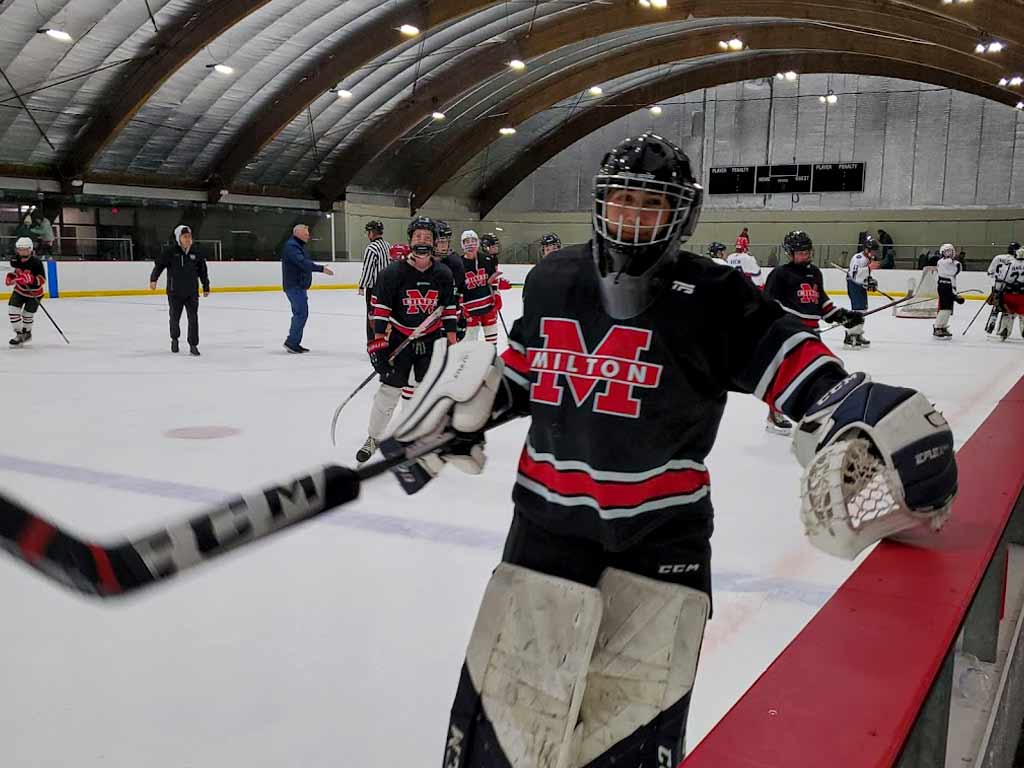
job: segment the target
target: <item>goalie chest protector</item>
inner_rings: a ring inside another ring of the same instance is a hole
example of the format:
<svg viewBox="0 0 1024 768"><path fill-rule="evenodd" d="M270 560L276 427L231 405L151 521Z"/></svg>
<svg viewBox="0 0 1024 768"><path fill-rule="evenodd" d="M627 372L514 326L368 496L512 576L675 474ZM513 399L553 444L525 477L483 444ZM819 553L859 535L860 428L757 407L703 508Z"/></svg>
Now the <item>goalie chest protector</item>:
<svg viewBox="0 0 1024 768"><path fill-rule="evenodd" d="M566 248L545 259L529 273L524 290L524 312L510 333L510 347L503 356L517 407L532 417L513 495L517 510L548 530L598 541L609 550L625 549L668 520L683 518L692 523L694 536L709 537L713 528L709 473L703 462L714 444L729 390L755 394L785 410L816 372L839 362L798 320L761 295L738 271L685 251L667 273L659 297L643 314L629 320L615 320L604 312L589 243Z"/></svg>

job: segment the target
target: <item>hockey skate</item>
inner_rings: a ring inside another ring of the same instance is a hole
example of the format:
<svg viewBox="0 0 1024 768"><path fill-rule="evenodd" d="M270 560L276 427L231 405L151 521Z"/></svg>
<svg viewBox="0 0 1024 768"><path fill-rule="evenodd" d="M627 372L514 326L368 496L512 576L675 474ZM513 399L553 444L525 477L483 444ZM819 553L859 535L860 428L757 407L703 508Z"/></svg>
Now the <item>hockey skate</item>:
<svg viewBox="0 0 1024 768"><path fill-rule="evenodd" d="M19 345L23 346L29 343L32 339L32 331L22 331L19 335Z"/></svg>
<svg viewBox="0 0 1024 768"><path fill-rule="evenodd" d="M177 339L172 339L171 342L170 349L172 353L179 353L179 343Z"/></svg>
<svg viewBox="0 0 1024 768"><path fill-rule="evenodd" d="M371 437L368 437L361 448L356 452L356 461L361 464L369 460L373 455L377 447L377 443L375 439Z"/></svg>
<svg viewBox="0 0 1024 768"><path fill-rule="evenodd" d="M765 430L771 433L786 436L791 435L793 425L781 412L771 411L767 420Z"/></svg>
<svg viewBox="0 0 1024 768"><path fill-rule="evenodd" d="M1008 328L1004 328L1000 330L998 335L1001 341L1005 342L1008 339L1010 332Z"/></svg>
<svg viewBox="0 0 1024 768"><path fill-rule="evenodd" d="M13 347L21 346L23 337L23 333L20 331L15 332L15 337L9 340L9 345Z"/></svg>
<svg viewBox="0 0 1024 768"><path fill-rule="evenodd" d="M193 356L200 356L200 352L197 346L195 345L190 345L190 355Z"/></svg>
<svg viewBox="0 0 1024 768"><path fill-rule="evenodd" d="M946 328L942 327L933 328L933 336L936 338L946 340L952 339L952 334Z"/></svg>

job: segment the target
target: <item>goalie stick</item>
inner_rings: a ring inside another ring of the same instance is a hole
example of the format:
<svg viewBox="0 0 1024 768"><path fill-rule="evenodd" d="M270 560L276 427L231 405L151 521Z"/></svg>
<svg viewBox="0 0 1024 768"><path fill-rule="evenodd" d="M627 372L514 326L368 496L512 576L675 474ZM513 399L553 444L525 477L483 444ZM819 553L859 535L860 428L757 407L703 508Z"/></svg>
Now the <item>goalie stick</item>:
<svg viewBox="0 0 1024 768"><path fill-rule="evenodd" d="M54 581L88 596L106 598L129 594L295 525L309 520L356 499L364 481L411 462L456 440L456 433L446 431L435 438L419 440L397 456L368 464L356 470L329 464L254 493L235 497L191 518L121 542L106 545L80 539L0 492L0 547ZM485 429L491 429L511 419L508 415L494 419Z"/></svg>
<svg viewBox="0 0 1024 768"><path fill-rule="evenodd" d="M438 307L405 339L397 347L388 357L389 364L412 342L422 337L427 329L440 318L443 312L443 307ZM336 446L336 427L341 411L369 382L379 375L375 370L361 382L350 395L338 405L333 414L330 427L330 434L332 446Z"/></svg>

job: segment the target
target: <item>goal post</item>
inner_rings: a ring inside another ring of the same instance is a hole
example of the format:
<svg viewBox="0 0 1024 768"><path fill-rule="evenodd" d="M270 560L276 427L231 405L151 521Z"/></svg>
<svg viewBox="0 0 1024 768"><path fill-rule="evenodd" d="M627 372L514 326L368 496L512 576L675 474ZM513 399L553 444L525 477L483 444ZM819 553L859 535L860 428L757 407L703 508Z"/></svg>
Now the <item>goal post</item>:
<svg viewBox="0 0 1024 768"><path fill-rule="evenodd" d="M906 305L898 305L892 308L894 316L901 318L910 318L933 319L937 317L938 309L938 293L937 268L933 266L925 266L918 277L913 277L908 280L908 291L913 291L914 299ZM929 299L929 301L919 301L924 299Z"/></svg>

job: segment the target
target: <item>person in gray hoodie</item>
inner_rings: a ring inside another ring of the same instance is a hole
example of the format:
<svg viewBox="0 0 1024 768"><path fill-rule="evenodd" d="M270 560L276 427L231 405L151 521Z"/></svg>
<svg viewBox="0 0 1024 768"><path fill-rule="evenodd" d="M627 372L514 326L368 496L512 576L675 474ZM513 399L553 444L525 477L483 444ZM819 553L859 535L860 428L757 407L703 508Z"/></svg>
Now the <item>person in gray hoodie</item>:
<svg viewBox="0 0 1024 768"><path fill-rule="evenodd" d="M199 326L198 317L199 295L198 285L201 281L204 298L210 294L210 285L206 260L192 248L193 243L192 232L188 226L181 225L174 229L175 244L158 256L150 277L150 289L155 291L160 274L166 269L168 273L167 282L167 293L169 308L171 351L176 354L179 350L180 320L183 308L187 312L188 324L187 339L191 355L199 357Z"/></svg>

